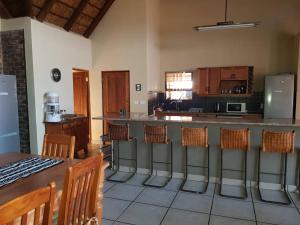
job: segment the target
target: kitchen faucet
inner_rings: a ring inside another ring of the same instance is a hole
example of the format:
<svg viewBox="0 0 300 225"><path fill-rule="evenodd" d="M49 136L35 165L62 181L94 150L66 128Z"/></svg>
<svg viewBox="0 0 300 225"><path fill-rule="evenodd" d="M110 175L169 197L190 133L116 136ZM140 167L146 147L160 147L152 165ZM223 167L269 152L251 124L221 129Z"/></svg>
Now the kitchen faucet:
<svg viewBox="0 0 300 225"><path fill-rule="evenodd" d="M171 106L174 102L175 103L175 107L176 111L179 111L179 104L178 106L179 101L175 100L173 101L171 101L170 104ZM181 101L180 100L180 102L181 102Z"/></svg>

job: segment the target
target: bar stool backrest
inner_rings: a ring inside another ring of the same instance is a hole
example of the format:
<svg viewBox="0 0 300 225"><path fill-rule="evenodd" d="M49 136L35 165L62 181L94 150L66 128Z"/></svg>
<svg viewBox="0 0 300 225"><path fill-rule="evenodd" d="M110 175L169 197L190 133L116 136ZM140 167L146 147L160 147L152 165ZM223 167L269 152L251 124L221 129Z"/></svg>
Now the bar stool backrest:
<svg viewBox="0 0 300 225"><path fill-rule="evenodd" d="M266 152L288 153L293 153L294 151L295 133L294 131L288 132L279 132L267 131L263 130L262 135L262 140L261 151Z"/></svg>
<svg viewBox="0 0 300 225"><path fill-rule="evenodd" d="M182 135L182 146L186 146L201 147L207 148L208 146L208 134L207 127L199 128L186 128L182 127L181 129Z"/></svg>
<svg viewBox="0 0 300 225"><path fill-rule="evenodd" d="M166 144L168 143L167 136L167 127L166 125L162 126L153 126L145 125L144 128L144 139L145 143L157 143Z"/></svg>
<svg viewBox="0 0 300 225"><path fill-rule="evenodd" d="M249 128L243 129L233 130L221 128L220 137L220 146L221 150L241 150L248 151L250 148L250 132Z"/></svg>
<svg viewBox="0 0 300 225"><path fill-rule="evenodd" d="M109 124L109 130L108 132L109 140L119 140L117 141L121 140L128 141L129 139L129 126L128 124L120 125L113 124Z"/></svg>

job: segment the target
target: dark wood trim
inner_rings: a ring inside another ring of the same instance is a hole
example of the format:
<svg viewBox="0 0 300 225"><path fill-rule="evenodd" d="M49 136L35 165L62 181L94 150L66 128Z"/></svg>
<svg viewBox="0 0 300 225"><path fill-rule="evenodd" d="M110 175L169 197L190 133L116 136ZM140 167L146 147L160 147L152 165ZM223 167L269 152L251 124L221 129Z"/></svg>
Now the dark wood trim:
<svg viewBox="0 0 300 225"><path fill-rule="evenodd" d="M81 0L81 1L76 9L73 13L71 17L65 25L64 28L67 31L69 31L72 27L78 18L81 14L81 13L86 6L89 1L90 0Z"/></svg>
<svg viewBox="0 0 300 225"><path fill-rule="evenodd" d="M91 122L92 120L91 113L91 109L90 92L90 78L89 71L87 70L75 68L73 68L73 73L77 71L80 72L85 72L87 74L88 80L88 113L89 129L89 140L90 144L92 140L92 126Z"/></svg>
<svg viewBox="0 0 300 225"><path fill-rule="evenodd" d="M89 38L89 37L97 26L106 13L114 2L116 0L106 0L105 4L103 6L96 17L95 18L89 27L84 34L85 37L88 38Z"/></svg>
<svg viewBox="0 0 300 225"><path fill-rule="evenodd" d="M1 18L3 18L7 19L12 18L12 14L10 12L7 8L5 4L4 4L2 0L0 0L0 14Z"/></svg>
<svg viewBox="0 0 300 225"><path fill-rule="evenodd" d="M87 3L92 7L98 9L96 10L100 10L100 8L91 2Z"/></svg>
<svg viewBox="0 0 300 225"><path fill-rule="evenodd" d="M37 16L37 19L42 22L44 21L47 15L50 11L52 7L57 0L47 0L43 7Z"/></svg>
<svg viewBox="0 0 300 225"><path fill-rule="evenodd" d="M67 2L58 1L59 4L64 5L64 6L69 8L73 10L74 10L76 9L72 6L66 3Z"/></svg>
<svg viewBox="0 0 300 225"><path fill-rule="evenodd" d="M32 0L25 0L24 4L25 6L23 7L27 10L25 10L25 15L23 16L32 17Z"/></svg>

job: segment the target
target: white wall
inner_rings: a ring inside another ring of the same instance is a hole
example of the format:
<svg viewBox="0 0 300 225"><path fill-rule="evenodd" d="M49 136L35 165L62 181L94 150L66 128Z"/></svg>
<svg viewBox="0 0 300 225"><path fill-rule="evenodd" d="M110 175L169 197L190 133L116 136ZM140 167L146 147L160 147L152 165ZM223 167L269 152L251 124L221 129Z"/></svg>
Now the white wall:
<svg viewBox="0 0 300 225"><path fill-rule="evenodd" d="M254 65L254 86L255 90L263 90L263 79L264 75L282 72L297 72L296 52L297 40L295 36L300 30L300 1L294 0L288 0L284 1L278 0L232 0L228 1L228 17L236 22L255 21L260 21L261 25L256 28L248 29L219 30L203 32L194 32L193 27L199 25L215 24L216 22L224 20L224 2L217 0L161 0L161 77L167 71L186 70L200 67L217 66L250 65ZM161 81L161 89L164 89L164 80Z"/></svg>
<svg viewBox="0 0 300 225"><path fill-rule="evenodd" d="M148 91L153 91L160 90L161 77L160 76L160 0L148 0L146 2L147 32L147 83Z"/></svg>
<svg viewBox="0 0 300 225"><path fill-rule="evenodd" d="M33 57L33 66L35 90L36 119L37 133L37 148L39 152L42 147L42 143L44 132L44 126L43 121L44 117L42 108L43 102L43 97L46 92L51 91L58 93L60 97L61 109L66 109L68 113L74 113L73 98L73 82L72 69L74 68L90 70L91 68L92 57L91 52L91 41L83 37L46 24L41 23L35 20L31 20L32 47ZM50 76L50 71L54 68L60 68L62 75L61 81L57 83L53 82Z"/></svg>
<svg viewBox="0 0 300 225"><path fill-rule="evenodd" d="M44 117L43 108L43 97L46 92L50 91L57 92L60 96L61 109L66 109L68 113L73 113L73 91L72 68L86 69L87 70L91 69L92 58L91 57L91 41L78 35L67 32L59 28L27 18L22 18L18 19L8 20L1 25L7 29L25 29L25 35L26 63L27 70L29 107L30 123L31 153L41 153L43 137L45 131L43 121ZM62 74L62 78L60 82L56 83L51 80L50 71L54 68L59 68Z"/></svg>
<svg viewBox="0 0 300 225"><path fill-rule="evenodd" d="M95 30L91 37L92 42L93 68L91 75L91 80L90 84L91 90L91 111L92 117L102 115L102 94L101 71L122 70L130 70L130 108L131 112L147 112L147 65L147 46L146 44L147 40L146 36L147 32L146 23L147 23L146 12L146 0L120 0L115 2ZM92 121L92 140L99 140L99 137L102 132L102 125L101 121ZM135 92L135 84L139 83L142 84L142 92ZM144 101L145 104L135 104L135 101Z"/></svg>

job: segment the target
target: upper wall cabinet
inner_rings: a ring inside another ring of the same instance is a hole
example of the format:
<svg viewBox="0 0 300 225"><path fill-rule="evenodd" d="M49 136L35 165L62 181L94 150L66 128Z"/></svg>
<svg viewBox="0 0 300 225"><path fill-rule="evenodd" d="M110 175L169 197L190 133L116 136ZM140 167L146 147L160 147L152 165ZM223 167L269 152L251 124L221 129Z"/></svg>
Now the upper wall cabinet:
<svg viewBox="0 0 300 225"><path fill-rule="evenodd" d="M238 67L200 68L193 74L193 92L201 96L220 95L224 96L225 95L249 95L252 93L253 71L253 67L240 66Z"/></svg>

